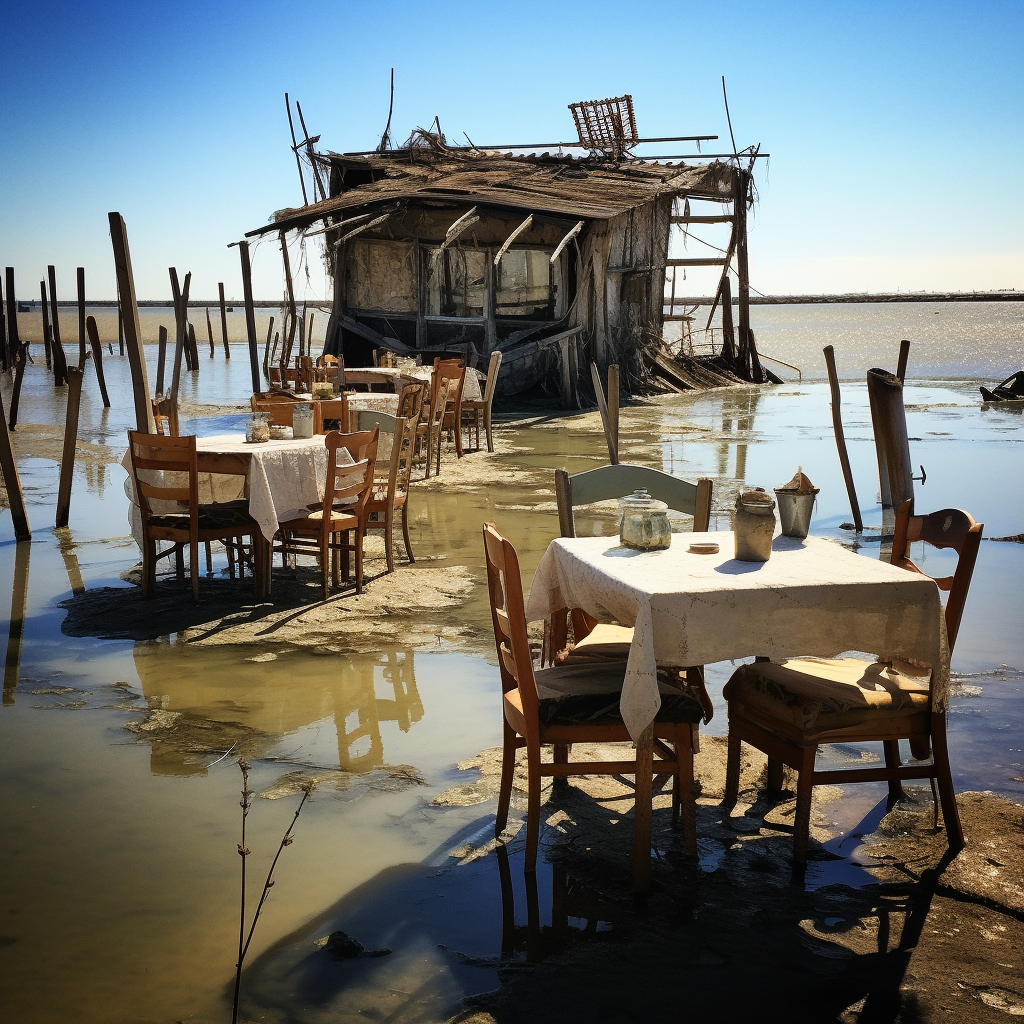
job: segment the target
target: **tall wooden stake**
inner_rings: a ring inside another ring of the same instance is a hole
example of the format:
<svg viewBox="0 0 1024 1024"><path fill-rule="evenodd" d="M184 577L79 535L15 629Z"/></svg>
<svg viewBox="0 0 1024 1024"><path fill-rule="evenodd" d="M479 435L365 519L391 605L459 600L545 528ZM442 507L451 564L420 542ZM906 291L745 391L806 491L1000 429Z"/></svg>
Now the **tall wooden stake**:
<svg viewBox="0 0 1024 1024"><path fill-rule="evenodd" d="M618 464L619 420L619 399L620 391L619 368L618 364L612 364L608 366L607 381L607 395L609 426L614 445L615 453L613 464Z"/></svg>
<svg viewBox="0 0 1024 1024"><path fill-rule="evenodd" d="M218 284L221 322L222 341L226 359L230 359L230 353L226 315L226 305L224 287L223 281Z"/></svg>
<svg viewBox="0 0 1024 1024"><path fill-rule="evenodd" d="M3 406L2 394L0 394L0 465L11 511L15 534L17 541L28 540L31 536L20 480L13 451L13 447Z"/></svg>
<svg viewBox="0 0 1024 1024"><path fill-rule="evenodd" d="M89 338L99 386L104 407L109 409L110 403L105 383L105 379L102 361L102 348L95 318L89 315L86 320L87 333Z"/></svg>
<svg viewBox="0 0 1024 1024"><path fill-rule="evenodd" d="M874 433L880 471L880 486L884 506L892 510L898 509L904 501L914 497L912 470L903 397L903 386L898 377L882 369L874 368L867 372L867 382Z"/></svg>
<svg viewBox="0 0 1024 1024"><path fill-rule="evenodd" d="M137 429L144 433L155 433L155 427L148 384L147 373L126 227L123 219L118 212L110 212L108 216L117 278L119 299L124 321L125 337L132 377Z"/></svg>
<svg viewBox="0 0 1024 1024"><path fill-rule="evenodd" d="M9 356L6 309L4 302L2 289L0 289L0 370L7 371L10 365Z"/></svg>
<svg viewBox="0 0 1024 1024"><path fill-rule="evenodd" d="M722 357L730 369L734 368L736 360L736 351L734 335L734 327L730 278L727 274L722 277L720 289L720 296L722 308L722 328L723 332L722 351Z"/></svg>
<svg viewBox="0 0 1024 1024"><path fill-rule="evenodd" d="M9 420L9 426L11 430L16 430L21 391L28 357L28 343L20 344L15 359L15 374L11 400L11 408Z"/></svg>
<svg viewBox="0 0 1024 1024"><path fill-rule="evenodd" d="M47 298L46 281L40 281L41 301L41 313L46 367L48 371L52 369L51 340L51 330L49 320L48 303Z"/></svg>
<svg viewBox="0 0 1024 1024"><path fill-rule="evenodd" d="M17 317L17 304L15 292L15 279L13 267L6 267L5 271L7 327L7 338L8 342L7 363L8 368L15 368L17 364L17 359L21 346Z"/></svg>
<svg viewBox="0 0 1024 1024"><path fill-rule="evenodd" d="M902 384L905 382L906 373L911 342L906 339L901 340L896 375Z"/></svg>
<svg viewBox="0 0 1024 1024"><path fill-rule="evenodd" d="M54 386L59 387L66 384L67 378L66 374L67 364L66 355L62 345L60 333L59 310L57 296L55 273L55 266L49 265L47 271L51 312L51 352L53 360L54 378Z"/></svg>
<svg viewBox="0 0 1024 1024"><path fill-rule="evenodd" d="M67 527L69 520L69 513L79 418L81 393L84 371L83 367L69 367L65 433L60 472L56 514L56 528Z"/></svg>
<svg viewBox="0 0 1024 1024"><path fill-rule="evenodd" d="M269 324L265 348L263 364L263 371L264 377L269 377L269 367L271 359L271 345L273 334L273 330L275 319L272 314Z"/></svg>
<svg viewBox="0 0 1024 1024"><path fill-rule="evenodd" d="M205 312L208 331L208 337L210 352L210 359L214 358L215 352L215 345L211 321L208 307L206 307Z"/></svg>
<svg viewBox="0 0 1024 1024"><path fill-rule="evenodd" d="M79 368L84 368L87 356L86 343L87 343L86 316L85 269L80 266L77 270L77 291L79 326Z"/></svg>
<svg viewBox="0 0 1024 1024"><path fill-rule="evenodd" d="M252 289L249 243L243 240L239 245L245 309L247 339L249 351L252 386L254 393L260 390L260 378L255 313ZM273 325L273 318L271 318L271 330Z"/></svg>
<svg viewBox="0 0 1024 1024"><path fill-rule="evenodd" d="M164 389L164 379L166 359L167 339L167 330L165 326L160 325L158 335L158 355L156 389L156 394L162 397Z"/></svg>
<svg viewBox="0 0 1024 1024"><path fill-rule="evenodd" d="M749 364L749 288L746 209L747 187L747 173L741 168L736 168L736 189L734 195L734 213L736 220L738 296L738 311L739 329L738 350L739 354L737 371L740 376L747 380L753 379Z"/></svg>
<svg viewBox="0 0 1024 1024"><path fill-rule="evenodd" d="M288 310L287 329L282 355L282 367L288 367L291 362L291 355L295 336L297 315L289 253L287 245L286 233L283 229L279 234L285 275Z"/></svg>
<svg viewBox="0 0 1024 1024"><path fill-rule="evenodd" d="M839 457L856 530L859 534L864 530L847 449L841 415L839 384L835 360L834 347L830 345L823 349L827 368L832 399L831 406L833 423Z"/></svg>

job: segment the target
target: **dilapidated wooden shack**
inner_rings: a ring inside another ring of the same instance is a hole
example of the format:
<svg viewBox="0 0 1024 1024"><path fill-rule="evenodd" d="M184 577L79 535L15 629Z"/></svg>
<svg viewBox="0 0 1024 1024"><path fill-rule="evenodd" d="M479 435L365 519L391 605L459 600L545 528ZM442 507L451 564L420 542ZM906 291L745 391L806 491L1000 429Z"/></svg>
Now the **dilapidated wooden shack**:
<svg viewBox="0 0 1024 1024"><path fill-rule="evenodd" d="M300 232L325 235L334 295L324 351L342 356L347 366L368 365L378 347L428 360L441 353L464 355L469 365L484 367L495 348L504 353L498 393L515 394L541 383L573 405L580 367L638 363L643 339L660 338L665 319L682 319L666 298L666 269L691 265L728 267L734 253L740 258L740 335L746 329L745 209L748 201L749 173L735 160L687 164L632 158L626 145L579 152L519 152L446 145L443 135L418 129L402 148L355 154L309 153L323 199L275 214L273 221L249 234ZM730 253L706 258L670 259L669 246L672 224L732 222ZM707 215L690 215L690 202L724 204Z"/></svg>

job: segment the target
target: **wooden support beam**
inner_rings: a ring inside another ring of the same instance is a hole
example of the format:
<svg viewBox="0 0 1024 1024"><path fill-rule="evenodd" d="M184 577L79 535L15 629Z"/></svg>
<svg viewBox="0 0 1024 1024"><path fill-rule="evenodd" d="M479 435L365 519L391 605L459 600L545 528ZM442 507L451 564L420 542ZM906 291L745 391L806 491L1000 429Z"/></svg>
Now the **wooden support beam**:
<svg viewBox="0 0 1024 1024"><path fill-rule="evenodd" d="M736 190L734 194L734 202L738 289L738 312L739 328L738 353L743 367L737 366L736 373L747 380L753 380L753 375L748 366L750 342L749 335L750 326L749 315L749 285L746 208L748 173L737 167L736 174Z"/></svg>
<svg viewBox="0 0 1024 1024"><path fill-rule="evenodd" d="M186 328L186 320L183 307L187 307L188 292L190 285L190 273L186 274L183 289L179 286L176 268L172 267L169 270L175 316L175 324L176 330L174 360L172 375L170 396L172 403L176 405L179 390L182 359L187 345Z"/></svg>
<svg viewBox="0 0 1024 1024"><path fill-rule="evenodd" d="M213 336L212 324L208 307L206 307L205 310L207 327L208 329L208 340L210 352L210 359L214 358L215 354L215 344Z"/></svg>
<svg viewBox="0 0 1024 1024"><path fill-rule="evenodd" d="M5 277L6 293L5 297L7 317L8 361L8 367L12 369L16 364L17 355L21 347L20 337L17 318L17 303L15 291L15 273L13 267L5 267Z"/></svg>
<svg viewBox="0 0 1024 1024"><path fill-rule="evenodd" d="M533 214L530 214L526 219L513 230L499 249L494 258L494 267L498 266L502 257L508 250L515 239L532 225L533 221Z"/></svg>
<svg viewBox="0 0 1024 1024"><path fill-rule="evenodd" d="M734 368L736 357L731 288L731 283L728 275L724 275L720 283L720 299L722 307L722 325L723 337L721 354L723 359L730 369Z"/></svg>
<svg viewBox="0 0 1024 1024"><path fill-rule="evenodd" d="M45 281L40 281L42 330L44 342L45 362L48 371L52 370L51 331L49 318L46 283Z"/></svg>
<svg viewBox="0 0 1024 1024"><path fill-rule="evenodd" d="M388 212L358 226L348 232L332 244L332 248L337 248L352 238L357 236L363 232L379 226L389 219L392 214Z"/></svg>
<svg viewBox="0 0 1024 1024"><path fill-rule="evenodd" d="M286 232L282 229L279 233L285 277L286 288L287 310L288 315L285 319L285 325L286 329L281 360L282 367L290 365L292 349L295 335L297 314L290 260L287 243Z"/></svg>
<svg viewBox="0 0 1024 1024"><path fill-rule="evenodd" d="M839 458L850 503L855 527L858 533L863 532L863 524L847 449L843 424L841 416L839 384L835 360L834 347L830 345L823 349L828 375L831 393L831 407L833 424Z"/></svg>
<svg viewBox="0 0 1024 1024"><path fill-rule="evenodd" d="M447 230L445 239L441 245L434 253L432 257L432 265L436 264L441 258L443 254L458 237L472 226L479 222L480 218L476 213L477 207L475 206L457 219Z"/></svg>
<svg viewBox="0 0 1024 1024"><path fill-rule="evenodd" d="M609 407L600 378L600 374L596 363L591 362L590 369L592 381L606 439L609 455L609 462L614 465L618 463L617 441L612 429Z"/></svg>
<svg viewBox="0 0 1024 1024"><path fill-rule="evenodd" d="M20 344L15 357L15 373L11 401L11 407L9 421L9 426L12 431L16 429L21 393L26 366L28 359L28 342Z"/></svg>
<svg viewBox="0 0 1024 1024"><path fill-rule="evenodd" d="M549 260L550 265L553 265L560 254L565 247L571 240L577 236L584 226L585 221L581 220L562 238L553 251Z"/></svg>
<svg viewBox="0 0 1024 1024"><path fill-rule="evenodd" d="M671 216L671 224L704 224L733 223L735 219L733 215L729 214L724 214L720 215L693 215Z"/></svg>
<svg viewBox="0 0 1024 1024"><path fill-rule="evenodd" d="M4 412L2 394L0 394L0 466L14 525L15 536L18 541L30 539L31 535L20 480L18 473L6 416Z"/></svg>
<svg viewBox="0 0 1024 1024"><path fill-rule="evenodd" d="M620 377L618 364L612 364L608 366L607 377L607 396L609 427L615 450L614 464L618 464L619 422Z"/></svg>
<svg viewBox="0 0 1024 1024"><path fill-rule="evenodd" d="M689 266L693 267L710 266L725 266L728 262L726 257L704 258L698 257L696 258L671 258L665 261L667 266Z"/></svg>
<svg viewBox="0 0 1024 1024"><path fill-rule="evenodd" d="M123 219L118 212L108 213L121 309L123 313L125 336L132 376L134 402L137 428L140 432L153 433L155 428L148 385L146 366L128 243L127 230Z"/></svg>
<svg viewBox="0 0 1024 1024"><path fill-rule="evenodd" d="M223 282L218 283L221 323L222 341L225 354L225 359L230 359L230 353L226 315L226 305L224 287Z"/></svg>
<svg viewBox="0 0 1024 1024"><path fill-rule="evenodd" d="M102 349L95 318L89 315L86 320L86 328L89 339L98 382L104 407L109 409L110 403L106 386L102 360Z"/></svg>
<svg viewBox="0 0 1024 1024"><path fill-rule="evenodd" d="M156 396L162 397L164 390L164 381L168 332L165 326L160 325L158 331L158 351L157 374L155 390Z"/></svg>
<svg viewBox="0 0 1024 1024"><path fill-rule="evenodd" d="M896 375L902 384L905 382L906 372L911 342L907 339L901 340Z"/></svg>
<svg viewBox="0 0 1024 1024"><path fill-rule="evenodd" d="M880 483L883 496L883 505L895 510L906 500L914 498L912 467L910 459L909 442L903 398L903 384L897 376L882 369L874 368L867 372L867 382L875 441L880 471Z"/></svg>
<svg viewBox="0 0 1024 1024"><path fill-rule="evenodd" d="M84 371L83 367L69 367L65 431L56 510L56 528L66 527L68 524L79 418L81 394Z"/></svg>
<svg viewBox="0 0 1024 1024"><path fill-rule="evenodd" d="M78 267L76 273L79 328L79 368L84 369L87 356L86 307L85 272L84 267Z"/></svg>
<svg viewBox="0 0 1024 1024"><path fill-rule="evenodd" d="M258 353L258 344L252 288L250 254L248 242L242 240L239 244L245 313L247 341L249 353L252 389L254 393L260 390L260 375ZM271 329L273 324L273 318L271 318Z"/></svg>

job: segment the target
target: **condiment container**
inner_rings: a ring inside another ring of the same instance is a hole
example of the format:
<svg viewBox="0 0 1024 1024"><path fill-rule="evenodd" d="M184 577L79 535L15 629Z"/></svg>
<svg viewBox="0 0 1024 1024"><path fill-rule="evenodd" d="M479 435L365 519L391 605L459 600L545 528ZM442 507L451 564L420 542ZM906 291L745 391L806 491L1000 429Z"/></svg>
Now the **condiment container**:
<svg viewBox="0 0 1024 1024"><path fill-rule="evenodd" d="M293 438L311 438L313 434L313 406L308 403L300 403L295 405L292 411L292 426Z"/></svg>
<svg viewBox="0 0 1024 1024"><path fill-rule="evenodd" d="M737 494L733 523L735 546L735 558L742 561L765 562L770 558L775 527L775 501L761 487Z"/></svg>
<svg viewBox="0 0 1024 1024"><path fill-rule="evenodd" d="M671 543L671 532L666 503L650 497L647 491L641 489L622 499L622 514L620 522L620 541L623 546L641 550L656 550L667 549Z"/></svg>
<svg viewBox="0 0 1024 1024"><path fill-rule="evenodd" d="M796 538L807 538L810 521L818 489L814 487L802 471L802 467L798 467L798 471L790 482L774 489L778 504L779 516L783 535Z"/></svg>
<svg viewBox="0 0 1024 1024"><path fill-rule="evenodd" d="M253 412L251 418L246 424L245 438L248 443L263 443L270 440L270 427L268 414L263 412Z"/></svg>

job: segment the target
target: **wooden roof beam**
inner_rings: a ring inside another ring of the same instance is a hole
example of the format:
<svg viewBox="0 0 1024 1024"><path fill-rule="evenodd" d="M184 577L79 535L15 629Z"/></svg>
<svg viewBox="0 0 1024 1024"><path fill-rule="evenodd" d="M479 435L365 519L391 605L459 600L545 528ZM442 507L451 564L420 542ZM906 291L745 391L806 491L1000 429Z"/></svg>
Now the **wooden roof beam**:
<svg viewBox="0 0 1024 1024"><path fill-rule="evenodd" d="M507 251L515 239L532 225L534 217L531 213L522 223L513 230L496 254L494 258L494 266L498 266L502 257Z"/></svg>
<svg viewBox="0 0 1024 1024"><path fill-rule="evenodd" d="M580 220L562 239L558 244L552 254L549 261L552 266L566 245L580 232L586 221Z"/></svg>

